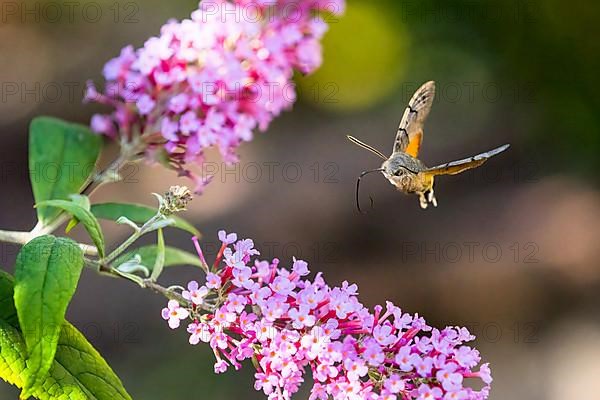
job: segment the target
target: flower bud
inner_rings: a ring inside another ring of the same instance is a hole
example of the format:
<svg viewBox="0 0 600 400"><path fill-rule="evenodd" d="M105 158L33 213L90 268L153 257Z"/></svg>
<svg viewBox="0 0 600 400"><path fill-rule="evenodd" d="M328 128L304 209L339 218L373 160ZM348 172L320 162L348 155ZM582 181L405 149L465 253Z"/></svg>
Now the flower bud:
<svg viewBox="0 0 600 400"><path fill-rule="evenodd" d="M193 197L191 191L187 187L183 186L171 186L168 192L166 192L162 200L160 207L160 213L166 216L168 216L178 212L186 210L187 204L191 201Z"/></svg>

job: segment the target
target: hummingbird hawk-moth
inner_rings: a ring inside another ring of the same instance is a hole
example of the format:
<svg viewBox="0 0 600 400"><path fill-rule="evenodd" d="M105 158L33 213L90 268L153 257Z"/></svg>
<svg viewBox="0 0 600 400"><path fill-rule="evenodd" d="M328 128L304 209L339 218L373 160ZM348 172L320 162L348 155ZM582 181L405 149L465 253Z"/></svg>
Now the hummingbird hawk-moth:
<svg viewBox="0 0 600 400"><path fill-rule="evenodd" d="M417 158L423 138L423 125L430 111L435 94L435 84L432 80L422 85L413 96L405 110L398 129L391 156L387 157L381 152L373 147L349 135L348 139L359 146L370 151L384 160L381 168L362 172L357 181L356 201L359 212L361 212L359 198L360 181L365 175L374 172L382 172L386 179L399 190L405 193L418 195L421 208L426 209L430 203L437 208L437 201L433 191L434 178L439 175L454 175L479 166L483 164L490 158L506 150L510 145L506 144L495 149L464 159L446 163L430 168Z"/></svg>

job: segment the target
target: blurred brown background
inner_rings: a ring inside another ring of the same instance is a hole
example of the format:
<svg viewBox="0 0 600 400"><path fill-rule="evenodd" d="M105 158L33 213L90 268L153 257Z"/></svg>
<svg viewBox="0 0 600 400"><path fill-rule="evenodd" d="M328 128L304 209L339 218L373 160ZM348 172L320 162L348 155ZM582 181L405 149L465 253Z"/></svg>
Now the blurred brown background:
<svg viewBox="0 0 600 400"><path fill-rule="evenodd" d="M292 111L279 118L269 130L241 149L241 164L232 171L215 162L216 178L203 196L195 200L187 215L204 233L209 248L221 227L254 239L264 255L289 260L294 255L304 258L334 284L347 280L360 284L362 301L370 306L391 299L407 311L420 313L432 323L467 325L478 337L477 347L491 364L495 379L491 399L600 399L600 320L598 312L600 301L600 198L598 176L600 143L598 5L590 2L496 0L490 1L349 1L347 16L333 22L325 43L325 65L314 77L297 79L300 100ZM170 17L184 18L196 7L196 1L114 1L76 2L73 14L67 13L66 2L3 1L0 6L0 160L2 184L0 227L27 230L34 224L33 202L26 171L27 127L32 116L47 114L85 123L97 108L80 103L86 79L101 83L102 65L128 43L140 45ZM252 389L251 367L219 377L212 374L212 356L206 347L189 348L185 331L171 332L159 316L164 300L124 282L113 281L86 271L67 315L90 338L118 373L135 399L201 399L263 398ZM363 188L364 207L372 194L376 206L366 217L356 213L354 202L355 177L363 170L378 167L378 159L346 141L349 132L388 153L406 102L423 81L436 79L439 92L426 128L422 157L428 165L461 158L511 142L511 149L476 171L437 180L438 209L419 210L417 198L398 194L381 176L370 175ZM152 203L151 192L163 192L169 185L186 183L159 168L145 165L128 170L126 182L105 188L94 198ZM199 275L194 269L168 270L162 281L179 284ZM193 250L188 235L171 230L167 243ZM17 248L3 244L1 265L11 271ZM107 235L117 241L127 232L106 224ZM16 398L16 390L0 384L0 398Z"/></svg>

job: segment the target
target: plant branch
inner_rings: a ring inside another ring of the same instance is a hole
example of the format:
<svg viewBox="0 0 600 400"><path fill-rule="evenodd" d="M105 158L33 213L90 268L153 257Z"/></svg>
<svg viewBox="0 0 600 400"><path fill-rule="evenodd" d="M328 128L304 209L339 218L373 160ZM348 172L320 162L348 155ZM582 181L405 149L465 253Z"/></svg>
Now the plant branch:
<svg viewBox="0 0 600 400"><path fill-rule="evenodd" d="M116 278L125 279L130 280L135 283L140 285L143 289L148 289L157 294L161 295L170 300L175 300L182 304L190 306L190 302L180 294L168 288L162 286L151 279L140 279L141 282L131 280L118 272L111 266L106 264L102 264L94 260L85 259L85 265L92 268L101 274ZM206 311L214 311L208 306L202 305L198 307Z"/></svg>
<svg viewBox="0 0 600 400"><path fill-rule="evenodd" d="M171 300L175 300L182 304L187 304L190 302L184 298L180 294L162 286L153 281L149 279L145 279L143 282L145 288L147 288L154 292L163 296Z"/></svg>
<svg viewBox="0 0 600 400"><path fill-rule="evenodd" d="M12 231L8 231L0 230L0 242L12 243L22 245L26 244L35 238L43 235L39 234L32 234L32 232ZM97 256L98 254L97 248L94 246L79 243L79 246L85 255L93 256Z"/></svg>
<svg viewBox="0 0 600 400"><path fill-rule="evenodd" d="M30 233L28 232L12 231L8 231L0 230L0 241L5 242L19 244L26 244L30 239Z"/></svg>

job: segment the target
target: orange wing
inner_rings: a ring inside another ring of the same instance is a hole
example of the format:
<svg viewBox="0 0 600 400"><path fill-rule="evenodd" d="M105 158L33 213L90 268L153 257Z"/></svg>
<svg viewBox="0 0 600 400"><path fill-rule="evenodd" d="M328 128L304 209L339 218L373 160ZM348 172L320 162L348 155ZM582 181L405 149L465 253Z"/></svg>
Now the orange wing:
<svg viewBox="0 0 600 400"><path fill-rule="evenodd" d="M423 124L429 113L435 96L435 84L432 80L421 86L412 97L404 113L398 129L394 144L393 152L405 152L413 157L417 157L422 142L423 132Z"/></svg>
<svg viewBox="0 0 600 400"><path fill-rule="evenodd" d="M440 165L423 171L427 175L435 176L438 175L453 175L461 173L469 169L475 168L483 164L490 158L504 151L510 147L509 143L497 148L466 159L455 161Z"/></svg>
<svg viewBox="0 0 600 400"><path fill-rule="evenodd" d="M412 138L410 138L407 148L406 147L405 152L415 158L418 156L422 141L423 133L424 132L420 131L414 134Z"/></svg>

